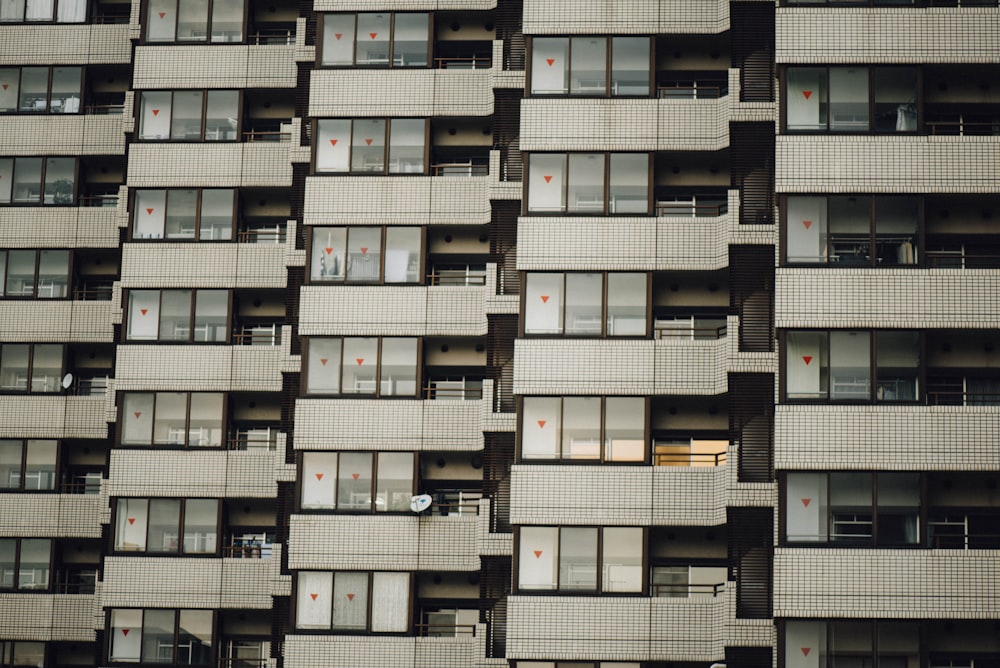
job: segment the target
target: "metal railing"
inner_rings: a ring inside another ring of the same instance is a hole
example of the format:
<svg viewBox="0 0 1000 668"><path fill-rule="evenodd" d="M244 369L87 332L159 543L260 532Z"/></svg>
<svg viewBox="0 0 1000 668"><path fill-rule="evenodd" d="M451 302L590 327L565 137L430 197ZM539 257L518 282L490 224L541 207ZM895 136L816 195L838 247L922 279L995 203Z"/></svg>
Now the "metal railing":
<svg viewBox="0 0 1000 668"><path fill-rule="evenodd" d="M432 385L423 388L423 398L430 400L481 400L483 397L483 392L481 387L477 388L473 387L466 388L438 387Z"/></svg>
<svg viewBox="0 0 1000 668"><path fill-rule="evenodd" d="M984 406L995 406L1000 405L1000 393L986 392L973 392L962 390L928 390L926 394L928 405L971 406L977 405Z"/></svg>
<svg viewBox="0 0 1000 668"><path fill-rule="evenodd" d="M681 467L717 467L727 464L727 455L726 451L711 453L675 452L653 453L653 466ZM671 444L657 444L666 447L671 447ZM677 447L683 447L684 444L677 444Z"/></svg>
<svg viewBox="0 0 1000 668"><path fill-rule="evenodd" d="M124 115L124 104L89 104L84 107L84 113L90 115Z"/></svg>
<svg viewBox="0 0 1000 668"><path fill-rule="evenodd" d="M77 377L70 389L72 394L79 396L101 396L105 395L110 380L108 376L96 376L92 377Z"/></svg>
<svg viewBox="0 0 1000 668"><path fill-rule="evenodd" d="M703 85L693 82L694 83L676 84L661 84L657 85L657 96L662 99L717 99L728 95L728 85L723 83L716 83Z"/></svg>
<svg viewBox="0 0 1000 668"><path fill-rule="evenodd" d="M53 586L53 593L60 594L91 595L95 593L97 578L97 568L93 569L84 569L67 572L58 573Z"/></svg>
<svg viewBox="0 0 1000 668"><path fill-rule="evenodd" d="M727 335L727 325L715 327L672 327L665 324L654 325L654 339L693 339L708 340L725 338Z"/></svg>
<svg viewBox="0 0 1000 668"><path fill-rule="evenodd" d="M464 270L433 270L427 277L428 285L447 286L484 286L486 283L486 274L485 270L480 271L476 270L462 271Z"/></svg>
<svg viewBox="0 0 1000 668"><path fill-rule="evenodd" d="M243 142L268 142L272 143L285 142L291 142L291 132L281 131L264 131L252 130L242 132Z"/></svg>
<svg viewBox="0 0 1000 668"><path fill-rule="evenodd" d="M927 266L933 268L989 269L1000 268L1000 255L990 254L980 254L965 248L961 250L955 250L951 251L945 250L926 251Z"/></svg>
<svg viewBox="0 0 1000 668"><path fill-rule="evenodd" d="M222 556L226 558L257 559L266 559L271 557L272 551L272 545L267 545L259 544L257 545L229 545L223 546Z"/></svg>
<svg viewBox="0 0 1000 668"><path fill-rule="evenodd" d="M952 121L925 121L924 125L927 129L928 134L935 136L993 136L1000 135L1000 120L990 121L967 121L960 119Z"/></svg>
<svg viewBox="0 0 1000 668"><path fill-rule="evenodd" d="M279 432L277 427L242 430L237 431L234 437L227 438L227 448L231 450L246 451L272 451L276 450L277 444L277 436Z"/></svg>
<svg viewBox="0 0 1000 668"><path fill-rule="evenodd" d="M116 208L120 197L116 194L108 194L106 195L84 195L79 197L79 206L84 207L111 208Z"/></svg>
<svg viewBox="0 0 1000 668"><path fill-rule="evenodd" d="M269 32L259 32L247 36L247 43L251 45L295 45L295 32L290 30L280 31L276 31Z"/></svg>
<svg viewBox="0 0 1000 668"><path fill-rule="evenodd" d="M478 501L474 502L470 501L448 501L440 502L436 501L431 504L430 514L439 516L460 515L478 515L479 506Z"/></svg>
<svg viewBox="0 0 1000 668"><path fill-rule="evenodd" d="M287 238L287 229L283 227L271 228L250 229L240 230L237 235L237 241L240 243L273 243L280 244L285 242Z"/></svg>
<svg viewBox="0 0 1000 668"><path fill-rule="evenodd" d="M233 345L268 346L276 346L281 344L281 331L280 326L276 326L272 331L265 328L255 329L249 328L239 332L234 332L232 340Z"/></svg>
<svg viewBox="0 0 1000 668"><path fill-rule="evenodd" d="M461 636L474 637L476 633L476 625L468 624L415 624L414 627L417 635L421 637L437 636L440 637L457 637Z"/></svg>
<svg viewBox="0 0 1000 668"><path fill-rule="evenodd" d="M435 67L439 69L490 69L492 66L492 57L482 57L472 56L470 57L440 57L434 58Z"/></svg>
<svg viewBox="0 0 1000 668"><path fill-rule="evenodd" d="M704 217L718 217L724 215L728 212L728 203L722 204L700 204L684 202L657 202L656 207L656 215L663 217L669 216L678 217L691 217L695 218Z"/></svg>
<svg viewBox="0 0 1000 668"><path fill-rule="evenodd" d="M651 585L651 593L653 597L666 597L687 598L693 596L707 596L718 597L725 589L725 583L703 584L688 583L686 584L655 584Z"/></svg>
<svg viewBox="0 0 1000 668"><path fill-rule="evenodd" d="M469 161L464 163L440 163L431 165L431 174L435 176L485 176L489 174L489 168L488 164L476 164Z"/></svg>
<svg viewBox="0 0 1000 668"><path fill-rule="evenodd" d="M100 479L94 479L90 480L77 480L70 482L63 483L60 487L59 491L63 494L85 495L94 494L99 494L100 490Z"/></svg>
<svg viewBox="0 0 1000 668"><path fill-rule="evenodd" d="M929 547L936 549L989 549L993 550L1000 549L1000 534L963 533L945 534L930 536Z"/></svg>

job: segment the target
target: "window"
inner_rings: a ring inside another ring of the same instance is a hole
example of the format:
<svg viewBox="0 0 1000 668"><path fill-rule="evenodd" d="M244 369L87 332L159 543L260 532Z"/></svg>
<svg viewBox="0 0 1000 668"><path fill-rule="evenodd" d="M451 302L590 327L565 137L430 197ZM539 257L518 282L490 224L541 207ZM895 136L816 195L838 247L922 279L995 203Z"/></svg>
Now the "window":
<svg viewBox="0 0 1000 668"><path fill-rule="evenodd" d="M630 153L534 153L527 157L529 171L527 205L527 213L568 213L593 215L648 214L650 207L650 165L648 153Z"/></svg>
<svg viewBox="0 0 1000 668"><path fill-rule="evenodd" d="M8 343L0 345L0 391L7 392L53 393L62 391L64 346L60 344L17 344Z"/></svg>
<svg viewBox="0 0 1000 668"><path fill-rule="evenodd" d="M121 427L121 445L204 447L218 447L222 446L225 423L224 398L223 393L199 393L165 392L149 393L125 392L122 399L122 417L118 420Z"/></svg>
<svg viewBox="0 0 1000 668"><path fill-rule="evenodd" d="M921 203L918 197L856 195L834 196L790 196L785 199L785 263L790 264L814 264L838 267L882 267L911 266L919 263L919 228Z"/></svg>
<svg viewBox="0 0 1000 668"><path fill-rule="evenodd" d="M421 227L313 227L311 231L310 278L312 282L363 283L421 283L423 277L424 235Z"/></svg>
<svg viewBox="0 0 1000 668"><path fill-rule="evenodd" d="M920 665L920 628L917 622L859 621L807 621L789 620L783 624L784 667L816 668L839 667L852 668L866 668L876 666L880 668L903 668Z"/></svg>
<svg viewBox="0 0 1000 668"><path fill-rule="evenodd" d="M898 546L916 545L920 543L921 483L920 473L876 473L862 472L790 473L786 477L785 489L786 537L787 543L820 543Z"/></svg>
<svg viewBox="0 0 1000 668"><path fill-rule="evenodd" d="M307 345L307 363L306 394L397 396L416 396L418 388L418 376L419 342L417 338L361 337L311 337Z"/></svg>
<svg viewBox="0 0 1000 668"><path fill-rule="evenodd" d="M145 17L146 23L145 37L147 42L200 42L223 43L239 42L243 40L244 12L244 0L147 0Z"/></svg>
<svg viewBox="0 0 1000 668"><path fill-rule="evenodd" d="M397 174L425 174L427 170L427 119L322 119L317 121L318 126L315 169L316 173Z"/></svg>
<svg viewBox="0 0 1000 668"><path fill-rule="evenodd" d="M81 113L82 83L83 67L10 67L0 69L0 82L5 86L0 89L0 113Z"/></svg>
<svg viewBox="0 0 1000 668"><path fill-rule="evenodd" d="M70 269L70 250L12 250L6 251L0 250L0 296L45 299L64 298L68 295Z"/></svg>
<svg viewBox="0 0 1000 668"><path fill-rule="evenodd" d="M646 399L641 397L525 397L522 404L521 417L521 457L522 461L537 460L569 460L640 463L646 460Z"/></svg>
<svg viewBox="0 0 1000 668"><path fill-rule="evenodd" d="M0 439L0 491L50 491L55 490L58 455L58 443L54 440L28 439Z"/></svg>
<svg viewBox="0 0 1000 668"><path fill-rule="evenodd" d="M819 5L842 6L921 6L928 3L923 0L783 0L782 4L791 6L798 5ZM995 6L997 0L961 0L961 4L973 6L977 3L985 2L990 6ZM941 0L935 0L931 4L938 6L942 5ZM958 0L952 0L953 3Z"/></svg>
<svg viewBox="0 0 1000 668"><path fill-rule="evenodd" d="M784 333L785 351L785 397L789 400L876 402L912 402L921 398L920 364L922 342L920 332L902 331L789 331Z"/></svg>
<svg viewBox="0 0 1000 668"><path fill-rule="evenodd" d="M126 337L128 341L147 341L195 343L213 342L224 343L229 339L229 290L129 290L127 294L128 314Z"/></svg>
<svg viewBox="0 0 1000 668"><path fill-rule="evenodd" d="M404 572L324 572L302 571L297 576L296 628L302 630L322 630L395 633L406 632L409 628L411 574Z"/></svg>
<svg viewBox="0 0 1000 668"><path fill-rule="evenodd" d="M230 189L184 190L136 190L132 217L132 240L147 239L216 241L232 239L236 206L235 190Z"/></svg>
<svg viewBox="0 0 1000 668"><path fill-rule="evenodd" d="M214 623L213 610L111 609L110 614L110 626L109 661L125 663L154 663L159 665L208 666L213 665Z"/></svg>
<svg viewBox="0 0 1000 668"><path fill-rule="evenodd" d="M608 37L580 36L576 37L534 37L531 41L530 91L532 95L614 96L649 96L651 88L651 39L647 37Z"/></svg>
<svg viewBox="0 0 1000 668"><path fill-rule="evenodd" d="M565 662L529 661L517 661L514 665L518 668L641 668L641 664L633 662L577 662L579 661Z"/></svg>
<svg viewBox="0 0 1000 668"><path fill-rule="evenodd" d="M414 454L407 452L305 452L302 457L303 463L301 497L301 509L306 510L333 510L343 512L410 512L410 502L415 490L415 475Z"/></svg>
<svg viewBox="0 0 1000 668"><path fill-rule="evenodd" d="M430 55L430 15L425 13L337 13L320 15L322 23L320 57L320 65L343 67L428 67Z"/></svg>
<svg viewBox="0 0 1000 668"><path fill-rule="evenodd" d="M199 554L216 555L218 546L219 504L218 499L160 499L126 498L117 500L115 520L115 550L122 552L161 553L168 554Z"/></svg>
<svg viewBox="0 0 1000 668"><path fill-rule="evenodd" d="M539 591L625 593L639 593L644 591L644 534L642 528L558 527L519 527L518 572L518 589L522 592Z"/></svg>
<svg viewBox="0 0 1000 668"><path fill-rule="evenodd" d="M911 67L882 67L845 66L841 67L788 67L785 72L785 127L790 132L893 133L912 133L918 130L918 99L919 69Z"/></svg>
<svg viewBox="0 0 1000 668"><path fill-rule="evenodd" d="M524 317L524 335L601 336L648 336L647 273L527 273L526 278Z"/></svg>
<svg viewBox="0 0 1000 668"><path fill-rule="evenodd" d="M0 590L32 591L49 590L52 543L51 539L0 538Z"/></svg>
<svg viewBox="0 0 1000 668"><path fill-rule="evenodd" d="M87 0L4 0L0 5L0 22L29 22L83 23L87 20Z"/></svg>
<svg viewBox="0 0 1000 668"><path fill-rule="evenodd" d="M145 91L141 93L139 139L145 140L202 141L239 141L240 91L213 90L205 91L186 91Z"/></svg>
<svg viewBox="0 0 1000 668"><path fill-rule="evenodd" d="M19 157L15 158L0 158L0 204L29 205L73 205L76 200L76 182L77 160L73 158L64 158Z"/></svg>
<svg viewBox="0 0 1000 668"><path fill-rule="evenodd" d="M45 661L45 642L35 642L0 640L0 668L19 668L24 667L43 668L47 665Z"/></svg>

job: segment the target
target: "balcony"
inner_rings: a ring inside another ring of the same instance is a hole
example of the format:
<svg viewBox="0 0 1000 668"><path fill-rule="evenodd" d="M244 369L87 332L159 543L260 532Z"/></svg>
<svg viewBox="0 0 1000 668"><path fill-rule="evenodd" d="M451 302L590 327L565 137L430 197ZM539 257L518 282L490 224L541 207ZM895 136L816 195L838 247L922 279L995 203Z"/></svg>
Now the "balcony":
<svg viewBox="0 0 1000 668"><path fill-rule="evenodd" d="M286 635L284 654L286 668L315 668L318 655L322 657L332 665L358 665L358 656L367 656L370 660L390 663L401 662L409 668L439 668L443 665L470 666L482 661L486 653L485 644L487 635L484 625L478 623L475 634L465 633L449 637L418 637L343 635Z"/></svg>
<svg viewBox="0 0 1000 668"><path fill-rule="evenodd" d="M78 207L1 207L0 212L0 244L5 248L117 248L119 229L116 208Z"/></svg>
<svg viewBox="0 0 1000 668"><path fill-rule="evenodd" d="M13 25L7 24L0 26L0 40L10 52L18 54L18 64L102 64L117 63L128 64L131 59L131 44L128 25L116 23L60 25L58 29L59 40L51 40L53 27L49 25Z"/></svg>
<svg viewBox="0 0 1000 668"><path fill-rule="evenodd" d="M729 4L721 0L687 0L666 5L656 0L641 0L625 7L614 0L603 0L588 5L585 11L581 8L573 18L572 26L566 26L566 15L555 6L543 0L527 0L524 9L524 33L529 34L542 34L556 32L564 35L570 27L573 34L683 34L687 33L708 34L720 33L729 29Z"/></svg>
<svg viewBox="0 0 1000 668"><path fill-rule="evenodd" d="M286 256L287 244L269 243L237 244L229 243L174 243L164 242L155 244L133 243L124 244L122 252L122 282L124 287L153 284L164 288L197 286L201 287L270 288L284 288L287 281Z"/></svg>
<svg viewBox="0 0 1000 668"><path fill-rule="evenodd" d="M206 88L223 89L228 88L251 89L278 88L294 88L296 84L296 70L294 56L294 44L289 44L287 38L281 39L275 36L274 43L266 43L242 45L232 44L151 46L138 46L135 51L133 89ZM265 36L264 42L272 42Z"/></svg>
<svg viewBox="0 0 1000 668"><path fill-rule="evenodd" d="M3 499L6 512L0 526L4 536L22 536L76 538L99 538L101 534L100 512L106 507L97 493L81 494L65 493L61 494L17 493L5 493Z"/></svg>
<svg viewBox="0 0 1000 668"><path fill-rule="evenodd" d="M283 451L257 449L218 451L113 450L110 457L110 476L106 484L110 497L153 496L172 498L196 497L213 498L273 498L277 492L276 471L284 462Z"/></svg>
<svg viewBox="0 0 1000 668"><path fill-rule="evenodd" d="M124 155L125 139L122 115L103 115L55 114L43 116L5 116L0 119L0 143L4 148L6 154L61 155Z"/></svg>
<svg viewBox="0 0 1000 668"><path fill-rule="evenodd" d="M0 594L0 623L6 637L15 637L20 640L47 641L94 642L95 636L93 613L96 601L94 595L66 594Z"/></svg>

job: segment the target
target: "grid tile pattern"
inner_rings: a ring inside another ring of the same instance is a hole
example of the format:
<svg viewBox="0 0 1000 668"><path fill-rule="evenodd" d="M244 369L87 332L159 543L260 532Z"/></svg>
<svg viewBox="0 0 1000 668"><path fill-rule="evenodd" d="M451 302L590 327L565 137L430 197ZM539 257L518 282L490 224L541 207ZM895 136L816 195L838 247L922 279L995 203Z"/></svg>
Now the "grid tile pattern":
<svg viewBox="0 0 1000 668"><path fill-rule="evenodd" d="M676 0L666 3L655 0L638 0L625 4L611 0L596 0L583 4L565 0L526 0L524 7L524 33L529 34L644 34L721 33L729 28L729 2L721 0Z"/></svg>

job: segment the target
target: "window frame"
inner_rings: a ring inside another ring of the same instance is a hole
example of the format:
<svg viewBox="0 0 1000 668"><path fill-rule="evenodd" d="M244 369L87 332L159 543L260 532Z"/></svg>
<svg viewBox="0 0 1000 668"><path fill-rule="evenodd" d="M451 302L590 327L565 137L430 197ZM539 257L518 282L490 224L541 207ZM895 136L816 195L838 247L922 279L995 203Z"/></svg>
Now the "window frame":
<svg viewBox="0 0 1000 668"><path fill-rule="evenodd" d="M9 248L0 250L3 261L0 265L0 300L43 300L47 301L72 300L74 274L75 266L73 249L51 248L45 249ZM67 256L67 267L65 276L66 284L65 296L40 296L40 280L39 275L42 253L65 252ZM7 280L9 268L9 252L35 252L33 275L32 273L34 285L31 294L7 294Z"/></svg>
<svg viewBox="0 0 1000 668"><path fill-rule="evenodd" d="M651 399L647 396L584 396L580 395L566 396L520 395L516 398L516 413L518 417L516 431L515 463L522 464L594 465L637 466L651 464ZM607 434L607 399L639 399L643 401L644 410L643 425L643 458L639 460L620 460L608 459L606 450ZM566 399L601 399L600 437L600 455L594 459L578 458L567 458L562 456L564 403ZM524 434L524 401L532 399L554 400L558 399L560 403L559 432L556 436L561 457L552 459L546 458L523 458Z"/></svg>
<svg viewBox="0 0 1000 668"><path fill-rule="evenodd" d="M816 405L820 404L837 405L922 405L926 403L927 347L927 339L925 330L865 328L835 329L831 328L788 328L778 330L779 356L779 389L780 403L792 405ZM880 334L906 334L915 332L918 336L918 360L914 392L916 398L911 400L879 398L878 338ZM833 398L831 390L834 375L829 372L830 344L830 335L835 333L863 333L869 336L868 365L869 399L841 399ZM825 391L825 396L811 397L788 397L788 357L790 353L787 339L789 333L802 334L814 333L826 335L825 348L822 352L828 361Z"/></svg>
<svg viewBox="0 0 1000 668"><path fill-rule="evenodd" d="M139 188L130 190L129 194L130 222L128 230L128 241L138 243L160 242L177 243L231 243L237 240L236 228L239 217L239 188ZM204 196L204 192L215 192L232 190L232 203L230 233L230 239L201 239L201 231ZM170 195L171 191L193 191L195 195L195 201L194 228L193 237L166 236L166 219L170 211ZM164 235L159 237L137 236L135 232L136 226L136 219L142 214L138 204L140 192L164 192Z"/></svg>
<svg viewBox="0 0 1000 668"><path fill-rule="evenodd" d="M15 200L14 195L14 190L16 183L12 182L10 195L7 201L0 200L0 207L37 207L41 206L50 207L74 207L78 205L80 182L80 158L76 156L61 156L46 155L42 156L0 156L0 161L11 160L11 175L17 176L17 160L41 160L41 166L39 174L37 201ZM52 192L53 202L46 202L47 173L50 160L73 160L73 175L72 190L69 201L56 202L55 198L59 193Z"/></svg>
<svg viewBox="0 0 1000 668"><path fill-rule="evenodd" d="M0 442L20 443L20 466L18 474L19 480L18 486L0 487L0 494L9 493L27 493L34 494L55 493L60 491L61 461L62 448L61 440L55 439L11 438L0 438ZM28 445L33 442L52 443L55 447L55 454L52 473L52 486L48 488L27 488L25 484L29 473L28 464Z"/></svg>
<svg viewBox="0 0 1000 668"><path fill-rule="evenodd" d="M84 17L82 21L59 21L59 0L52 0L52 18L41 20L30 20L26 18L28 3L32 0L26 0L22 9L22 15L20 20L10 20L0 21L0 25L21 25L25 24L30 25L83 25L91 23L91 8L89 0L84 0Z"/></svg>
<svg viewBox="0 0 1000 668"><path fill-rule="evenodd" d="M428 176L431 172L430 158L431 144L431 118L416 116L380 117L327 117L314 119L315 127L312 139L311 175L324 177L355 176ZM423 166L420 171L390 171L390 163L392 124L394 120L408 121L413 120L424 120ZM369 170L355 171L354 166L354 121L384 121L382 164L381 170ZM319 159L319 141L322 121L346 121L350 123L348 151L347 156L348 170L320 169L318 165Z"/></svg>
<svg viewBox="0 0 1000 668"><path fill-rule="evenodd" d="M859 64L826 64L804 65L787 64L779 67L779 81L782 103L779 110L780 134L795 135L867 135L890 136L917 136L925 134L924 111L923 67L919 65L896 64L857 63ZM877 93L876 88L876 71L911 70L915 73L915 99L912 103L915 113L915 129L910 130L881 131L877 130L875 109ZM789 70L799 69L824 70L828 98L826 102L827 108L825 123L826 129L800 129L788 127L788 102L789 98L788 83ZM865 68L867 75L867 129L849 130L832 129L829 97L830 73L832 69L846 70L852 68Z"/></svg>
<svg viewBox="0 0 1000 668"><path fill-rule="evenodd" d="M118 556L136 555L141 556L197 558L217 558L222 556L223 542L223 522L224 500L219 498L197 497L115 497L115 502L111 507L111 530L109 553ZM188 501L216 501L216 545L213 551L198 551L188 552L185 548L185 529ZM176 549L171 550L150 550L150 541L149 502L159 500L178 501ZM121 501L146 501L146 524L145 547L141 549L119 549L118 544L118 523Z"/></svg>
<svg viewBox="0 0 1000 668"><path fill-rule="evenodd" d="M927 661L928 649L926 639L926 620L915 618L891 618L887 619L861 618L836 618L821 617L817 618L783 618L775 620L777 639L776 652L777 666L786 667L789 655L787 623L807 623L823 627L822 633L815 636L819 642L823 643L826 652L824 661L816 658L817 665L833 668L843 663L837 659L856 658L861 662L853 665L876 666L886 664L885 658L907 656L896 652L879 653L878 646L880 628L888 625L909 626L916 632L917 639L915 655L923 665ZM830 631L833 624L868 624L868 638L870 649L854 651L846 655L833 653L829 640L836 635Z"/></svg>
<svg viewBox="0 0 1000 668"><path fill-rule="evenodd" d="M793 194L780 194L779 199L780 226L779 235L781 266L786 267L859 268L923 268L926 264L924 253L926 248L925 235L925 197L921 195L878 193L822 193L816 194L797 193ZM831 216L831 201L843 198L866 198L868 202L869 249L878 247L877 213L879 200L912 200L916 205L917 210L916 229L912 241L914 261L910 263L881 264L875 253L871 253L866 262L856 263L830 262L835 255L832 236L829 227ZM788 260L790 215L789 199L821 198L825 200L826 231L827 241L823 252L827 262L819 262L803 260Z"/></svg>
<svg viewBox="0 0 1000 668"><path fill-rule="evenodd" d="M428 247L426 226L393 226L331 225L316 225L306 227L307 240L306 267L306 284L317 285L389 285L393 286L410 285L426 285ZM351 231L357 229L380 230L380 239L379 278L375 280L348 280L348 274L345 267L343 278L331 280L320 280L313 277L313 260L316 229L345 229L345 239L350 240ZM418 230L420 248L418 253L419 261L416 281L386 282L385 278L387 241L389 230L402 230L400 229Z"/></svg>
<svg viewBox="0 0 1000 668"><path fill-rule="evenodd" d="M196 89L144 89L135 91L135 100L136 110L134 115L136 120L136 128L134 141L138 143L187 143L226 144L243 143L244 105L245 89L194 88ZM206 127L210 93L236 93L237 97L236 106L236 125L234 138L206 139ZM185 93L201 93L200 129L198 138L180 137L173 137L173 130L175 102L175 95ZM146 93L161 94L170 94L170 131L168 137L147 137L142 135Z"/></svg>
<svg viewBox="0 0 1000 668"><path fill-rule="evenodd" d="M230 288L161 288L131 288L123 290L122 302L125 321L122 331L121 345L168 345L172 344L189 345L212 345L217 346L232 345L234 321L234 290ZM158 318L156 339L131 338L131 309L133 305L132 295L136 292L158 292L158 317L162 313L163 293L178 292L190 292L191 296L187 324L188 333L186 339L162 339L160 331L161 323ZM227 297L225 335L222 340L197 340L196 337L198 293L225 293Z"/></svg>
<svg viewBox="0 0 1000 668"><path fill-rule="evenodd" d="M0 110L0 115L24 115L37 116L41 115L64 116L70 116L81 115L85 113L84 96L87 84L86 77L86 67L82 65L12 65L8 66L4 65L0 69L17 70L17 104L14 110ZM52 104L54 69L76 68L80 70L79 81L80 85L77 94L78 102L76 111L69 112L61 111L56 112L52 111ZM25 68L35 69L46 68L48 73L45 101L45 109L37 111L30 109L23 109L20 101L23 72Z"/></svg>
<svg viewBox="0 0 1000 668"><path fill-rule="evenodd" d="M405 11L388 10L371 12L359 11L334 12L328 11L317 13L316 46L315 69L400 69L404 70L427 69L433 69L435 64L434 57L435 36L434 31L435 11ZM428 18L426 64L409 66L404 64L395 64L393 54L395 45L396 31L396 16L401 14L414 15L424 14ZM385 64L375 63L367 63L357 64L357 41L358 17L362 14L390 14L390 33L387 46L390 56ZM325 43L325 23L327 15L350 15L354 17L354 24L355 32L352 53L352 64L348 65L339 64L327 64L323 63Z"/></svg>
<svg viewBox="0 0 1000 668"><path fill-rule="evenodd" d="M143 0L141 7L140 21L142 26L140 45L198 45L205 44L209 45L244 44L252 43L248 35L249 23L248 1L243 0L243 12L241 28L241 39L233 41L215 41L211 40L212 30L212 19L214 11L214 0L191 0L192 4L200 2L206 6L206 34L204 40L197 40L187 39L181 40L177 39L179 16L180 12L175 10L174 14L173 37L169 40L150 40L148 34L151 15L149 6L150 0ZM185 0L177 0L179 4Z"/></svg>
<svg viewBox="0 0 1000 668"><path fill-rule="evenodd" d="M180 608L145 608L123 607L106 607L105 612L106 646L105 655L109 665L132 666L149 663L165 666L201 666L205 668L216 665L219 654L219 645L221 640L219 628L219 611L214 609ZM211 621L211 657L207 663L182 663L178 658L181 647L179 643L180 623L180 615L185 612L192 612L209 613ZM172 652L173 659L169 661L145 661L143 656L147 611L160 612L174 612ZM139 628L129 629L138 633L139 641L139 659L117 660L110 657L114 641L112 637L115 629L112 622L115 611L139 611L142 615L142 621Z"/></svg>
<svg viewBox="0 0 1000 668"><path fill-rule="evenodd" d="M293 584L291 626L295 633L302 634L396 636L409 636L413 634L415 600L416 590L415 574L411 571L363 570L340 569L331 571L305 569L296 571L296 576ZM334 602L331 594L330 623L329 628L311 628L299 626L299 576L304 573L331 574L331 593L336 590L336 577L338 573L351 574L364 574L367 578L365 629L335 628L334 621ZM372 631L374 576L380 573L395 575L403 574L407 575L408 601L406 608L406 616L405 631Z"/></svg>
<svg viewBox="0 0 1000 668"><path fill-rule="evenodd" d="M524 151L524 170L521 215L536 217L601 217L605 216L640 217L655 216L655 209L653 205L654 193L654 156L653 152L635 151L557 151L547 152L536 151L530 152ZM643 212L610 212L611 204L611 158L616 155L647 155L646 210ZM572 186L569 176L569 161L572 156L584 156L586 155L600 155L604 156L603 179L603 202L601 211L591 210L570 209L568 194ZM562 201L561 210L531 210L530 205L530 192L532 161L532 156L563 156L564 171L566 176L562 185Z"/></svg>
<svg viewBox="0 0 1000 668"><path fill-rule="evenodd" d="M13 587L2 587L3 579L0 577L0 592L13 593L49 593L53 591L54 585L54 563L55 539L47 537L0 537L0 541L11 541L14 546L14 566L11 573ZM23 540L39 541L43 540L48 542L48 557L47 582L44 587L27 587L20 584L22 565Z"/></svg>
<svg viewBox="0 0 1000 668"><path fill-rule="evenodd" d="M26 645L41 646L42 666L49 666L48 658L49 654L47 642L39 641L16 640L0 639L0 659L10 656L10 663L4 662L0 664L0 668L17 668L23 664L14 662L17 657L15 649L16 645Z"/></svg>
<svg viewBox="0 0 1000 668"><path fill-rule="evenodd" d="M379 474L379 454L412 454L411 479L411 497L417 494L418 485L420 481L419 456L417 452L376 450L378 451L358 450L345 451L323 450L309 450L302 453L297 462L298 480L305 480L306 459L311 453L324 454L337 454L336 472L332 474L333 486L333 507L307 506L303 504L303 497L306 491L305 482L300 485L299 493L296 497L296 511L305 514L370 515L380 516L399 515L413 515L409 505L404 509L394 510L379 510L377 506L378 491L380 479ZM340 509L339 488L341 477L342 458L343 454L365 454L371 456L370 477L370 500L368 509Z"/></svg>
<svg viewBox="0 0 1000 668"><path fill-rule="evenodd" d="M3 368L2 363L4 355L3 348L7 346L28 346L28 357L25 382L25 389L0 387L0 395L23 395L27 394L38 395L58 395L63 393L62 380L66 373L67 365L67 345L59 343L33 342L28 343L5 342L0 344L0 372ZM49 390L33 390L35 379L34 365L37 346L46 346L59 347L61 354L61 362L54 389Z"/></svg>
<svg viewBox="0 0 1000 668"><path fill-rule="evenodd" d="M534 596L600 596L629 598L648 597L650 593L649 527L640 526L596 525L519 525L514 527L512 589L512 594ZM595 561L596 571L596 587L592 589L560 589L560 582L562 570L562 550L558 548L557 561L555 565L555 586L551 589L525 589L521 587L520 563L521 559L521 534L523 528L556 529L555 545L560 546L563 529L595 529L597 533ZM641 542L640 587L638 591L606 591L603 574L605 539L604 533L606 529L638 529L641 534Z"/></svg>
<svg viewBox="0 0 1000 668"><path fill-rule="evenodd" d="M353 398L418 399L422 398L423 364L423 336L388 336L376 335L372 336L304 336L302 347L302 387L300 397L305 398ZM413 339L416 343L415 360L415 390L413 394L382 394L381 388L383 353L383 340ZM377 339L377 364L374 371L375 391L370 393L352 392L344 392L344 361L345 347L344 342L349 339ZM341 340L340 349L341 358L339 369L340 378L338 384L339 392L309 391L309 367L310 341L318 339L332 340L337 339Z"/></svg>
<svg viewBox="0 0 1000 668"><path fill-rule="evenodd" d="M578 34L564 35L540 35L527 36L525 48L525 74L526 78L525 97L565 99L587 98L596 99L608 98L615 99L646 99L658 97L656 82L656 35L647 34L595 35ZM569 84L565 93L552 93L534 92L532 88L534 69L534 43L535 39L567 39L567 83L572 81L573 39L605 39L605 91L601 93L573 93ZM612 92L613 43L616 38L643 38L649 41L649 55L647 84L649 93L645 94L617 94Z"/></svg>
<svg viewBox="0 0 1000 668"><path fill-rule="evenodd" d="M520 283L523 287L520 296L520 307L518 329L519 336L526 338L545 338L560 339L564 338L581 339L611 339L615 340L630 339L643 340L651 338L653 330L652 305L652 272L636 271L522 271ZM608 334L609 288L609 277L625 275L644 275L646 280L645 331L641 334ZM581 333L566 333L567 283L570 276L595 275L601 276L601 309L599 334ZM524 331L527 325L528 293L527 286L530 275L544 275L554 276L559 275L563 276L560 321L561 333L531 333Z"/></svg>
<svg viewBox="0 0 1000 668"><path fill-rule="evenodd" d="M125 405L127 395L153 395L153 414L151 418L151 431L149 443L124 443L125 428L116 429L115 448L132 449L193 450L197 451L225 449L227 445L227 435L230 422L228 413L229 405L229 392L169 391L156 390L148 391L120 391L117 403L117 425L125 425ZM191 410L193 397L203 395L222 395L220 445L191 445L190 437L191 433ZM156 443L156 425L157 395L182 394L186 396L185 412L184 443Z"/></svg>

